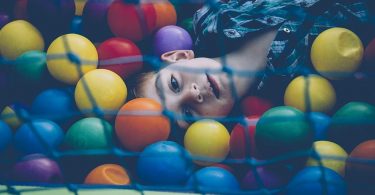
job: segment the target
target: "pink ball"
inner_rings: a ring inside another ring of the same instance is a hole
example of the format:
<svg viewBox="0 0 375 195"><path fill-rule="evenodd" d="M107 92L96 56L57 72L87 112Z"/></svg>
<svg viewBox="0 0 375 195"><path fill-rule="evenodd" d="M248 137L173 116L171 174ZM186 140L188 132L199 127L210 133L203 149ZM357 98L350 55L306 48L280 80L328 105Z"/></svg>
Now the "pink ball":
<svg viewBox="0 0 375 195"><path fill-rule="evenodd" d="M247 117L247 119L249 126L245 128L244 129L244 126L239 123L233 129L231 133L230 142L230 153L232 157L239 159L243 159L246 157L254 157L255 155L255 139L254 141L255 136L255 132L256 122L258 121L259 117L260 116L249 116L251 117ZM246 129L247 132L245 132L245 129Z"/></svg>

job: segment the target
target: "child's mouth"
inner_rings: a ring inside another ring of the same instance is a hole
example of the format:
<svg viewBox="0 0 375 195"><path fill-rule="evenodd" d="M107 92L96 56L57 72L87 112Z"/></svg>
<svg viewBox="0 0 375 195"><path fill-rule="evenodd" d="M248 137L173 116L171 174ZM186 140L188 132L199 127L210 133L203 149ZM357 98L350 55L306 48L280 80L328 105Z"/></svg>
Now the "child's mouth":
<svg viewBox="0 0 375 195"><path fill-rule="evenodd" d="M216 98L219 99L220 95L220 91L217 83L214 78L213 78L209 75L206 72L207 79L209 83L213 90L213 92Z"/></svg>

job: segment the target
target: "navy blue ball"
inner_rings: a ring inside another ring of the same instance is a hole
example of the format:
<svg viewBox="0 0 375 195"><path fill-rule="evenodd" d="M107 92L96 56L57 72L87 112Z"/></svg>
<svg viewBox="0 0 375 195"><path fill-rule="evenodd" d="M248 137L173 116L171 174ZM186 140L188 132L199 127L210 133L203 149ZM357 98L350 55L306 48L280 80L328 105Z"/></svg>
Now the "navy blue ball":
<svg viewBox="0 0 375 195"><path fill-rule="evenodd" d="M138 160L137 167L137 173L140 179L144 184L151 185L184 185L192 173L193 164L191 158L190 154L182 147L176 143L171 141L161 141L150 145L146 147L140 155Z"/></svg>
<svg viewBox="0 0 375 195"><path fill-rule="evenodd" d="M38 153L48 154L49 149L56 149L62 143L64 135L63 130L55 123L51 121L43 119L36 119L31 122L23 124L16 132L14 138L14 142L16 149L25 154Z"/></svg>
<svg viewBox="0 0 375 195"><path fill-rule="evenodd" d="M216 193L232 192L232 193L237 191L241 188L239 187L239 183L234 175L228 171L222 168L218 167L205 167L196 172L193 176L191 176L189 180L188 185L194 188L200 187L199 188L200 190L204 192L218 192Z"/></svg>
<svg viewBox="0 0 375 195"><path fill-rule="evenodd" d="M57 122L63 122L68 121L77 113L77 109L75 103L73 92L66 89L47 89L39 94L33 101L31 111L34 117L38 118L51 120Z"/></svg>
<svg viewBox="0 0 375 195"><path fill-rule="evenodd" d="M78 16L75 16L72 21L71 26L71 33L80 34L82 34L82 17Z"/></svg>
<svg viewBox="0 0 375 195"><path fill-rule="evenodd" d="M329 126L331 122L331 118L325 114L318 112L311 112L310 115L310 119L313 124L313 127L315 132L315 136L314 140L317 141L323 140L327 140L327 131Z"/></svg>
<svg viewBox="0 0 375 195"><path fill-rule="evenodd" d="M10 142L12 138L12 131L8 125L5 122L1 121L0 122L0 152L6 148Z"/></svg>
<svg viewBox="0 0 375 195"><path fill-rule="evenodd" d="M286 190L288 195L301 195L299 194L308 195L324 194L331 195L338 195L347 194L347 186L343 178L339 174L332 170L328 168L320 167L317 166L313 167L309 167L302 170L292 179L288 185ZM325 184L321 182L325 179ZM324 174L322 174L322 169L324 170ZM325 189L327 190L325 194Z"/></svg>

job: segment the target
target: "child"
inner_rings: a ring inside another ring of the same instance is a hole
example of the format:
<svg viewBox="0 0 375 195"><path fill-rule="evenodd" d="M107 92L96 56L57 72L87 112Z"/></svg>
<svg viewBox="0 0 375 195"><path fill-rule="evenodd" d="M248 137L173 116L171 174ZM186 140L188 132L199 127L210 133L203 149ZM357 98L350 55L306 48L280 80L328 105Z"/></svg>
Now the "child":
<svg viewBox="0 0 375 195"><path fill-rule="evenodd" d="M285 76L290 78L296 74L300 74L300 68L309 65L309 49L313 40L321 32L332 27L344 27L350 29L362 38L364 42L369 41L360 29L366 29L367 35L371 34L369 27L367 5L365 1L300 0L240 0L236 1L232 0L226 3L220 1L206 5L195 13L194 20L194 26L197 39L195 51L200 55L196 58L194 51L188 50L181 50L168 52L162 55L161 59L168 65L157 71L143 74L138 81L135 90L136 97L145 97L152 98L164 105L167 110L171 111L175 114L177 124L182 128L187 128L192 120L202 117L224 117L231 111L235 102L245 95L254 85L258 91L265 86L272 87L272 83L267 82L268 78L274 75Z"/></svg>

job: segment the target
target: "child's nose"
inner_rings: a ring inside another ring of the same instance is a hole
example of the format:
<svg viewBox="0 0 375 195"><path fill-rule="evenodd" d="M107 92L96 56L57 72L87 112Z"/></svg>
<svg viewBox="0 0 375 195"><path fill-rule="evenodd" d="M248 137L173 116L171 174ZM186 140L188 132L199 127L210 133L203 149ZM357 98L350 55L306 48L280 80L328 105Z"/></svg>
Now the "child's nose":
<svg viewBox="0 0 375 195"><path fill-rule="evenodd" d="M196 83L192 83L190 89L190 93L189 93L191 97L193 100L199 102L197 103L202 103L203 101L203 97L200 91L199 87Z"/></svg>

